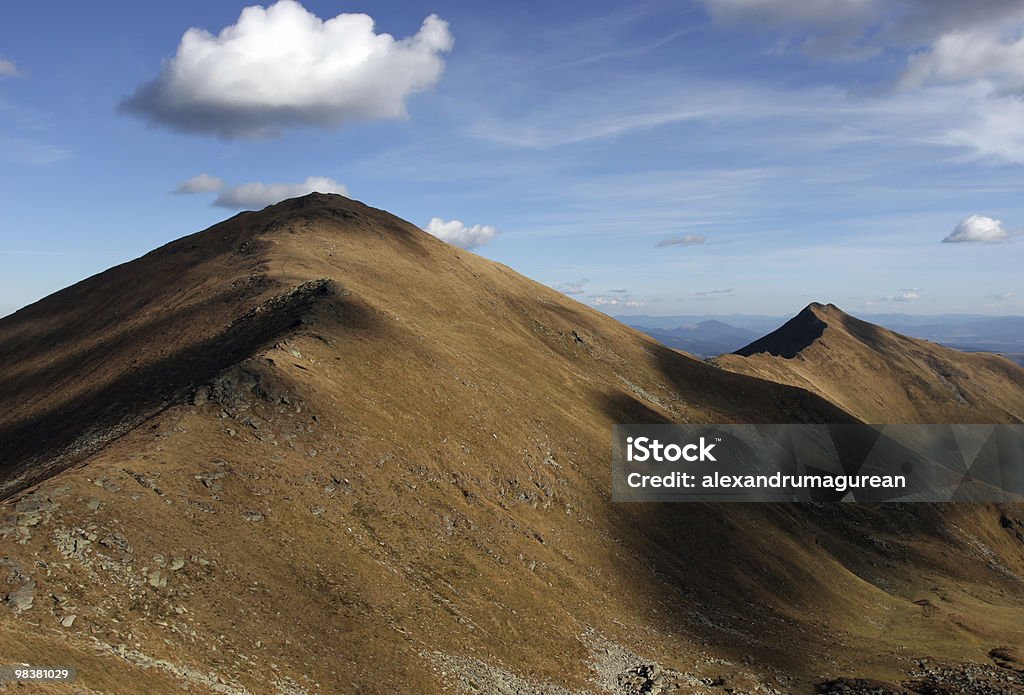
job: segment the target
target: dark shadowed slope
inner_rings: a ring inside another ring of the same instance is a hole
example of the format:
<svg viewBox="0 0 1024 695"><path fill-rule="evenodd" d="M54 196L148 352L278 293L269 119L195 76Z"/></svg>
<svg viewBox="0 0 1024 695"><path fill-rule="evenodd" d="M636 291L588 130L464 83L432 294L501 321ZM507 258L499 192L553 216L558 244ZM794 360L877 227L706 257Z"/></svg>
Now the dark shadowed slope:
<svg viewBox="0 0 1024 695"><path fill-rule="evenodd" d="M789 359L794 357L820 337L825 329L826 325L819 315L823 310L819 309L820 305L810 305L778 329L740 349L735 351L736 355L749 356L759 353L764 353Z"/></svg>

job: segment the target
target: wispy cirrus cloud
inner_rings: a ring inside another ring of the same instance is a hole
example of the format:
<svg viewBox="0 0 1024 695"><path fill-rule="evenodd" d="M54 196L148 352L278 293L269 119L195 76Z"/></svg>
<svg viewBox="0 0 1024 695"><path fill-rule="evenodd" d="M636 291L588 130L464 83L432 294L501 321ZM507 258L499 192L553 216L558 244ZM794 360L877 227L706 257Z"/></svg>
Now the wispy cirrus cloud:
<svg viewBox="0 0 1024 695"><path fill-rule="evenodd" d="M832 150L858 143L883 142L908 146L947 149L988 161L1024 163L1024 102L1014 97L1024 89L1024 61L1016 59L1024 49L1024 5L1008 0L972 4L947 0L903 0L895 4L872 0L836 0L830 3L789 0L704 0L711 17L722 28L790 33L801 47L826 54L831 46L843 60L865 60L889 51L906 56L905 62L889 61L885 72L872 69L874 83L815 81L815 86L776 85L704 75L677 68L665 73L655 70L641 76L608 69L599 80L564 90L523 112L499 95L492 110L484 109L468 130L471 135L511 147L541 150L614 140L657 129L710 126L722 134L755 128L764 141L786 140L788 146L803 150ZM605 96L610 88L619 96L612 104Z"/></svg>
<svg viewBox="0 0 1024 695"><path fill-rule="evenodd" d="M557 291L567 295L578 295L584 293L584 287L589 281L586 277L579 280L555 284L551 287Z"/></svg>
<svg viewBox="0 0 1024 695"><path fill-rule="evenodd" d="M0 99L0 157L0 161L17 164L40 165L52 164L71 157L73 153L68 149L47 141L46 135L51 127L51 114L22 106ZM25 76L16 64L8 59L0 58L0 80Z"/></svg>
<svg viewBox="0 0 1024 695"><path fill-rule="evenodd" d="M729 288L725 289L718 289L694 292L695 297L713 298L719 296L731 296L735 293L733 288Z"/></svg>
<svg viewBox="0 0 1024 695"><path fill-rule="evenodd" d="M899 289L895 294L881 297L876 300L878 302L890 302L905 303L914 302L920 299L921 288Z"/></svg>
<svg viewBox="0 0 1024 695"><path fill-rule="evenodd" d="M35 137L25 135L9 137L0 136L0 161L4 161L18 164L43 165L55 163L73 156L70 150L43 141Z"/></svg>
<svg viewBox="0 0 1024 695"><path fill-rule="evenodd" d="M676 246L682 246L703 245L706 241L706 236L699 234L687 234L682 236L665 239L658 242L655 246L660 248Z"/></svg>
<svg viewBox="0 0 1024 695"><path fill-rule="evenodd" d="M592 305L599 308L640 308L646 305L645 301L637 298L617 296L611 297L603 295L591 295L587 301Z"/></svg>

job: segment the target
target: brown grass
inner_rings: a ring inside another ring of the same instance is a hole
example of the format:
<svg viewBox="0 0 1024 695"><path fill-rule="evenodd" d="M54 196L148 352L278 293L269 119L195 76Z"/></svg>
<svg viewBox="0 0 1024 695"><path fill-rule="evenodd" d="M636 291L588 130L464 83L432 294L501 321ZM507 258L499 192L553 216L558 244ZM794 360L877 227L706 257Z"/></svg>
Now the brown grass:
<svg viewBox="0 0 1024 695"><path fill-rule="evenodd" d="M105 692L179 692L180 682L199 693L216 687L145 659L217 674L238 692L424 693L453 691L460 678L439 668L434 651L474 659L527 680L595 691L595 633L690 677L769 683L785 692L806 692L822 677L853 674L892 679L917 654L984 661L993 647L1021 644L1023 549L990 507L823 508L774 505L612 505L609 498L610 425L620 422L749 422L854 421L852 416L807 391L721 370L668 348L498 264L443 244L396 218L341 197L315 195L235 218L59 293L0 322L3 462L10 489L29 486L3 503L4 557L37 583L34 606L20 615L0 606L0 652L6 660L66 657L80 667L80 685ZM29 526L25 510L34 499L57 504ZM130 552L108 541L117 532L130 543ZM58 624L69 613L78 616L70 629ZM129 422L114 438L109 427Z"/></svg>

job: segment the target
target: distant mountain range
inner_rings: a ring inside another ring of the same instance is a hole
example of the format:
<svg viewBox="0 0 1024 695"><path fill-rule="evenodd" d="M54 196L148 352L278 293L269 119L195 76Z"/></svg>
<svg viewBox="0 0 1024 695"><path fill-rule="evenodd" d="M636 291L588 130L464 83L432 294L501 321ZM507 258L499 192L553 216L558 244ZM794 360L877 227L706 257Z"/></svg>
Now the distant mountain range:
<svg viewBox="0 0 1024 695"><path fill-rule="evenodd" d="M682 325L672 328L655 328L643 326L634 326L665 345L704 357L714 356L734 351L759 337L759 333L715 320L706 320L692 325Z"/></svg>
<svg viewBox="0 0 1024 695"><path fill-rule="evenodd" d="M972 314L945 314L925 316L915 316L904 314L858 314L857 318L911 337L927 340L967 352L992 352L1003 355L1024 366L1024 316L1003 316L995 317ZM724 316L698 315L657 316L643 315L617 316L619 320L646 333L668 346L706 358L736 351L760 336L781 326L789 318L760 315L733 314Z"/></svg>

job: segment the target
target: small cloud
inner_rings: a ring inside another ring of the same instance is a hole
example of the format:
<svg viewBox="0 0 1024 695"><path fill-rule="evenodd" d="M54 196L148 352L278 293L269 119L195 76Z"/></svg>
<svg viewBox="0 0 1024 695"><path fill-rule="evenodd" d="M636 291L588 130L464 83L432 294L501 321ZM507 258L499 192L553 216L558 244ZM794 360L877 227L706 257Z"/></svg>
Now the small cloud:
<svg viewBox="0 0 1024 695"><path fill-rule="evenodd" d="M696 292L693 296L701 298L712 298L723 295L728 296L732 295L734 292L734 288L728 288L726 289L720 289Z"/></svg>
<svg viewBox="0 0 1024 695"><path fill-rule="evenodd" d="M0 79L10 77L17 77L21 75L21 73L13 62L6 59L0 58Z"/></svg>
<svg viewBox="0 0 1024 695"><path fill-rule="evenodd" d="M223 179L203 173L189 179L178 186L173 193L178 194L191 194L215 192L221 190L224 186Z"/></svg>
<svg viewBox="0 0 1024 695"><path fill-rule="evenodd" d="M576 281L557 284L553 286L553 289L567 295L576 295L583 294L584 291L583 286L589 282L588 278L583 278Z"/></svg>
<svg viewBox="0 0 1024 695"><path fill-rule="evenodd" d="M988 295L988 298L998 301L1007 301L1012 299L1016 296L1014 292L1004 292L995 294L991 295Z"/></svg>
<svg viewBox="0 0 1024 695"><path fill-rule="evenodd" d="M213 202L214 206L232 209L259 209L286 199L302 196L315 192L322 193L334 193L349 196L348 189L342 184L326 177L309 177L300 183L273 183L251 182L224 188Z"/></svg>
<svg viewBox="0 0 1024 695"><path fill-rule="evenodd" d="M951 233L943 239L943 243L997 243L1008 240L1013 234L1004 227L1002 221L994 218L982 215L972 215L959 222Z"/></svg>
<svg viewBox="0 0 1024 695"><path fill-rule="evenodd" d="M613 289L607 290L608 293L619 294L628 294L628 290L623 288L619 288L621 289Z"/></svg>
<svg viewBox="0 0 1024 695"><path fill-rule="evenodd" d="M879 302L898 302L903 303L917 301L920 297L920 289L906 289L904 290L898 290L896 294L882 297L877 300Z"/></svg>
<svg viewBox="0 0 1024 695"><path fill-rule="evenodd" d="M459 220L445 221L434 216L423 230L450 244L466 249L476 248L492 240L499 232L495 227L488 225L476 225L468 226Z"/></svg>
<svg viewBox="0 0 1024 695"><path fill-rule="evenodd" d="M703 235L697 234L688 234L683 236L661 240L657 243L656 247L684 246L705 244L707 238Z"/></svg>
<svg viewBox="0 0 1024 695"><path fill-rule="evenodd" d="M326 21L309 12L297 0L281 0L265 8L257 5L244 8L236 22L215 35L198 27L186 30L173 56L165 60L160 74L121 102L119 110L180 132L213 134L226 138L275 137L282 128L297 126L333 128L355 121L407 117L406 99L436 85L446 65L443 56L454 44L447 22L434 15L427 16L416 35L398 40L386 33L376 33L373 18L365 14L340 14Z"/></svg>
<svg viewBox="0 0 1024 695"><path fill-rule="evenodd" d="M642 300L629 297L609 297L601 295L592 295L587 299L594 307L623 308L636 308L643 307L646 303Z"/></svg>

